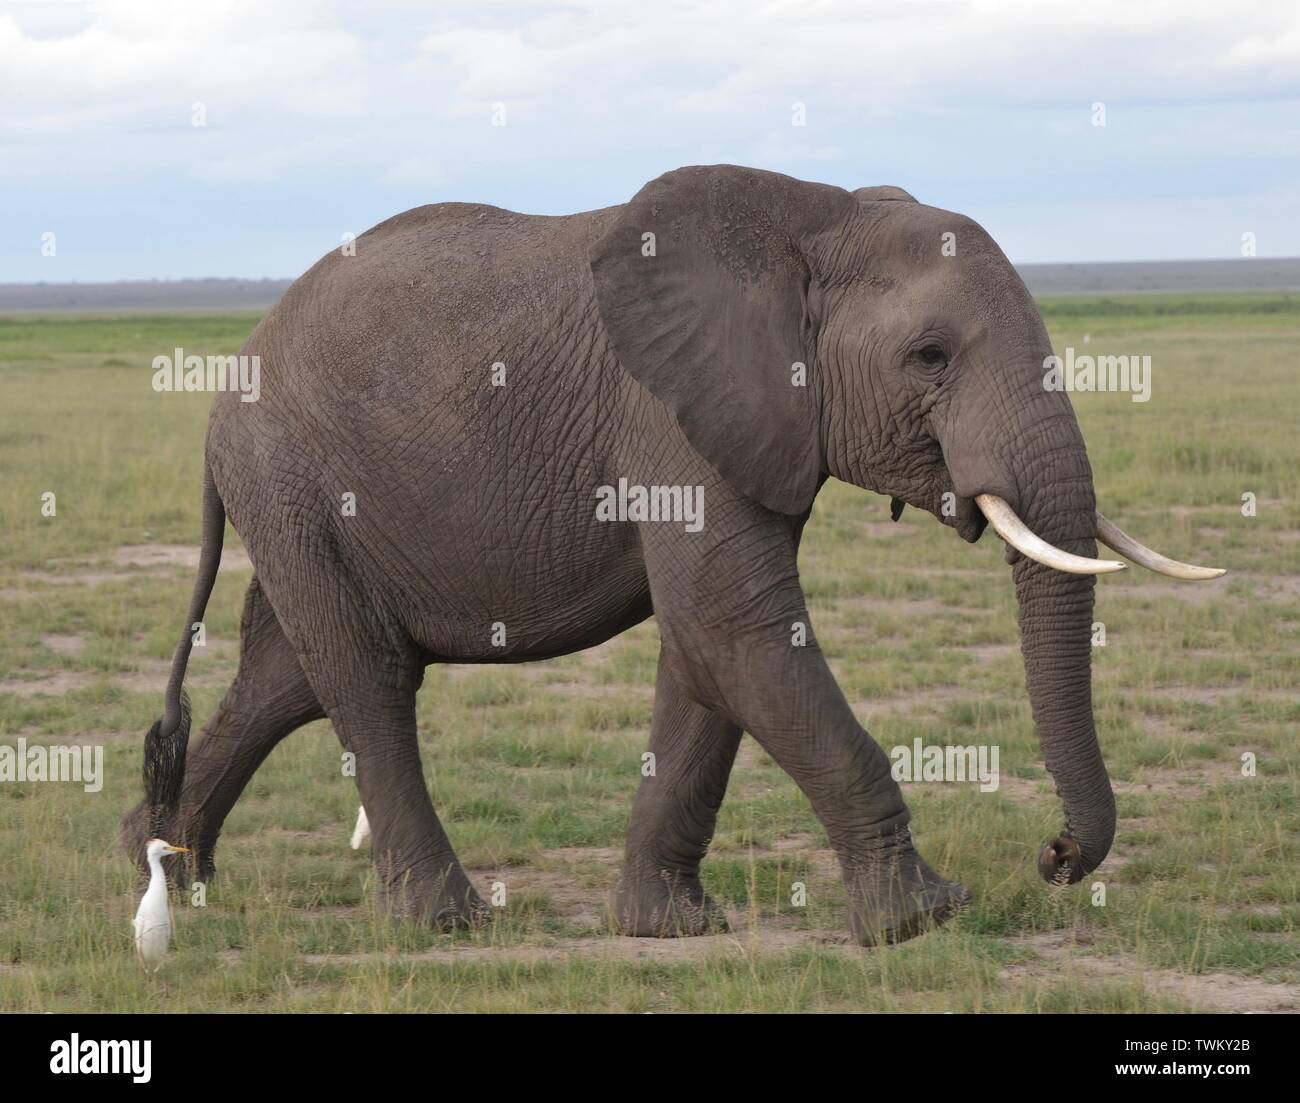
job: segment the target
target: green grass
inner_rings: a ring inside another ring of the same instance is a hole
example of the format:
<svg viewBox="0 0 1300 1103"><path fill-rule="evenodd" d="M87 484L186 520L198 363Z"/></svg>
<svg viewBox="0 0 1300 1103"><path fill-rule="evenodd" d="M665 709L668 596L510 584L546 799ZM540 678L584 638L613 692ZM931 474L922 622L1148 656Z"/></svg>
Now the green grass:
<svg viewBox="0 0 1300 1103"><path fill-rule="evenodd" d="M971 887L976 903L950 927L907 945L869 952L844 942L843 894L824 834L792 781L746 739L705 869L706 885L738 921L734 937L638 944L611 934L604 900L613 883L650 718L658 636L650 622L596 652L521 668L430 668L418 705L427 782L479 890L503 882L508 903L489 930L448 937L378 913L367 855L347 848L357 800L329 725L316 723L287 739L265 763L228 820L206 908L177 897L174 951L157 977L139 970L128 934L140 884L115 842L117 819L137 798L143 733L156 715L176 623L193 581L185 566L129 567L116 555L123 546L194 544L199 526L200 454L209 395L154 394L149 361L177 346L199 353L233 353L256 322L254 315L0 319L0 742L103 743L107 778L100 794L69 784L0 784L0 1010L593 1010L1145 1011L1288 1006L1300 990L1300 802L1297 797L1300 654L1300 451L1292 414L1300 405L1300 298L1271 294L1050 300L1042 306L1056 349L1153 356L1152 401L1111 394L1075 394L1104 512L1168 554L1232 568L1221 583L1185 587L1137 570L1099 581L1097 613L1108 643L1094 651L1095 706L1122 819L1114 855L1084 886L1050 893L1032 869L1038 846L1060 827L1060 812L1037 748L1017 650L1014 598L997 540L970 547L915 510L889 526L887 500L833 483L823 492L807 531L801 566L818 636L858 714L881 743L994 743L1000 748L1003 788L989 795L955 783L907 785L917 841L931 863ZM190 684L200 722L213 709L233 671L245 571L224 570L208 609L209 648L194 662ZM57 516L41 516L43 492L57 494ZM807 906L791 905L794 883L806 885ZM1257 758L1256 777L1240 773L1245 752ZM1244 493L1258 501L1258 516L1241 515Z"/></svg>

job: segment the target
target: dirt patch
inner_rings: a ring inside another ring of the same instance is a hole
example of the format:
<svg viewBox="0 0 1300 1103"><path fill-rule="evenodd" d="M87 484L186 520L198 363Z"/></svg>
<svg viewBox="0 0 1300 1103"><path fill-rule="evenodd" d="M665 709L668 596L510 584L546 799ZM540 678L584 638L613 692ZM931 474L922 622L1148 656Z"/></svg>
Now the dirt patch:
<svg viewBox="0 0 1300 1103"><path fill-rule="evenodd" d="M727 909L730 934L687 939L625 939L613 936L609 901L624 855L616 848L565 847L545 850L538 856L548 866L471 867L467 872L483 892L498 883L505 886L508 918L509 902L536 896L546 913L592 933L545 945L545 960L592 952L622 958L643 956L653 948L658 960L698 960L740 938L751 951L776 952L794 945L819 940L847 943L847 936L834 932L801 932L766 917L755 927L747 910ZM716 848L715 855L743 861L747 856L804 859L830 877L838 877L838 866L831 850L817 848L811 835L802 834L778 841L772 849L749 847L737 849ZM523 951L525 960L538 946L501 948L508 961L513 950ZM453 947L444 952L456 956L462 951Z"/></svg>
<svg viewBox="0 0 1300 1103"><path fill-rule="evenodd" d="M339 825L331 824L309 830L276 826L265 828L259 834L263 836L272 836L286 839L315 840L337 842L341 835Z"/></svg>
<svg viewBox="0 0 1300 1103"><path fill-rule="evenodd" d="M437 663L437 670L443 673L450 681L459 682L473 678L482 667L478 665Z"/></svg>
<svg viewBox="0 0 1300 1103"><path fill-rule="evenodd" d="M1079 952L1093 941L1089 932L1055 931L1010 940L1034 951L1047 960L1045 965L1013 965L1002 969L1001 976L1012 983L1049 982L1080 973L1091 979L1139 980L1149 991L1177 998L1199 1007L1221 1012L1260 1013L1300 1011L1300 986L1267 981L1231 973L1188 974L1168 969L1155 968L1130 954L1122 953L1098 957Z"/></svg>
<svg viewBox="0 0 1300 1103"><path fill-rule="evenodd" d="M467 871L477 884L489 886L499 882L505 886L508 900L520 893L544 897L549 912L570 923L592 928L601 928L607 921L606 895L613 889L622 859L622 853L614 848L564 847L541 851L539 858L545 865L473 867ZM601 884L591 885L590 869L583 868L592 864L599 867Z"/></svg>
<svg viewBox="0 0 1300 1103"><path fill-rule="evenodd" d="M487 961L495 963L562 963L572 959L618 961L646 960L666 964L702 962L716 956L732 956L743 959L816 945L854 956L872 953L849 942L848 936L826 931L755 930L736 930L728 934L666 939L611 935L556 939L547 943L434 948L412 953L390 954L376 953L307 955L305 961L312 965L350 966L376 961L407 964Z"/></svg>
<svg viewBox="0 0 1300 1103"><path fill-rule="evenodd" d="M710 851L712 856L745 863L776 859L786 866L796 866L809 870L825 880L839 884L841 877L840 865L833 850L828 847L819 846L810 835L800 834L775 841L770 848L751 844L732 847L718 846Z"/></svg>
<svg viewBox="0 0 1300 1103"><path fill-rule="evenodd" d="M1014 655L1018 657L1020 650L1019 644L991 644L959 647L946 649L960 653L969 654L981 662L992 662L999 661Z"/></svg>
<svg viewBox="0 0 1300 1103"><path fill-rule="evenodd" d="M68 746L87 746L105 745L123 742L143 741L143 731L131 731L71 733L50 734L33 727L28 727L16 732L14 738L21 737L27 740L29 746L37 744Z"/></svg>
<svg viewBox="0 0 1300 1103"><path fill-rule="evenodd" d="M567 697L586 699L618 699L651 701L655 692L651 686L605 683L589 683L557 680L541 682L544 692Z"/></svg>
<svg viewBox="0 0 1300 1103"><path fill-rule="evenodd" d="M614 866L622 861L622 851L612 847L562 847L542 850L540 858L570 864L593 861Z"/></svg>
<svg viewBox="0 0 1300 1103"><path fill-rule="evenodd" d="M13 679L0 680L0 694L10 694L24 698L40 695L61 696L84 689L107 677L106 675L72 671L49 671L40 673L36 678L27 680Z"/></svg>
<svg viewBox="0 0 1300 1103"><path fill-rule="evenodd" d="M879 576L920 576L928 579L935 578L953 578L975 580L979 579L988 580L997 576L985 568L901 567L887 567L879 570Z"/></svg>
<svg viewBox="0 0 1300 1103"><path fill-rule="evenodd" d="M614 885L612 872L607 886L589 887L582 885L571 870L546 870L525 866L509 866L493 868L472 868L467 871L473 880L494 893L498 884L505 887L508 914L511 901L518 901L520 896L540 898L546 913L583 928L598 929L605 924L608 911L605 898Z"/></svg>
<svg viewBox="0 0 1300 1103"><path fill-rule="evenodd" d="M958 686L948 686L936 685L927 687L911 694L882 696L870 699L858 699L850 702L854 712L860 718L882 713L908 714L925 713L939 714L954 703L965 702L973 705L997 703L995 698L978 696L968 689Z"/></svg>
<svg viewBox="0 0 1300 1103"><path fill-rule="evenodd" d="M132 693L162 694L170 674L170 661L150 660L141 664L140 669L132 672L112 675L113 683ZM194 656L200 655L200 649L194 648L186 673L185 684L189 687L204 687L208 688L227 685L234 679L235 667L233 663L220 663L209 659L208 663L200 659L196 662Z"/></svg>
<svg viewBox="0 0 1300 1103"><path fill-rule="evenodd" d="M1266 918L1273 918L1280 917L1283 913L1282 904L1272 903L1255 904L1243 903L1241 904L1227 904L1215 906L1215 913L1223 917L1248 916ZM1288 932L1268 932L1272 933L1290 933Z"/></svg>
<svg viewBox="0 0 1300 1103"><path fill-rule="evenodd" d="M1300 596L1300 576L1292 575L1282 576L1274 575L1252 580L1257 594L1264 599L1272 602L1283 603Z"/></svg>
<svg viewBox="0 0 1300 1103"><path fill-rule="evenodd" d="M1013 776L1003 773L999 778L999 785L996 791L1014 804L1030 806L1045 800L1055 800L1055 796L1051 779L1027 779Z"/></svg>
<svg viewBox="0 0 1300 1103"><path fill-rule="evenodd" d="M29 571L17 576L21 581L56 586L92 586L121 581L131 576L122 573L97 571L81 571L69 573L56 573L40 571ZM0 595L10 600L26 600L40 598L41 592L14 588L5 588Z"/></svg>
<svg viewBox="0 0 1300 1103"><path fill-rule="evenodd" d="M1173 686L1125 691L1139 697L1175 700L1214 706L1224 701L1246 695L1256 699L1281 700L1300 700L1300 694L1293 690L1259 687L1244 681L1231 685L1207 686Z"/></svg>
<svg viewBox="0 0 1300 1103"><path fill-rule="evenodd" d="M518 677L529 683L535 683L545 686L579 686L599 692L599 688L589 683L579 683L565 677L566 670L554 660L541 660L521 663L436 663L436 669L445 673L449 680L459 683L489 676L495 671ZM584 674L598 665L600 660L586 658L593 653L589 651L564 656L565 661L578 663Z"/></svg>
<svg viewBox="0 0 1300 1103"><path fill-rule="evenodd" d="M1220 741L1221 737L1198 727L1181 727L1176 723L1164 717L1151 715L1142 715L1139 721L1144 733L1159 740L1177 743L1181 741L1196 743L1210 742L1215 743Z"/></svg>
<svg viewBox="0 0 1300 1103"><path fill-rule="evenodd" d="M857 531L867 538L874 539L887 540L907 538L918 534L922 531L918 526L900 525L891 521L867 522L857 525Z"/></svg>
<svg viewBox="0 0 1300 1103"><path fill-rule="evenodd" d="M136 671L111 673L95 671L57 670L35 671L32 677L0 680L0 694L10 694L23 698L39 696L60 696L86 689L104 681L133 693L162 694L170 672L170 660L145 660ZM229 653L232 647L206 649L194 648L186 679L186 685L210 688L230 684L236 667L222 651Z"/></svg>
<svg viewBox="0 0 1300 1103"><path fill-rule="evenodd" d="M756 924L747 909L728 908L729 933L682 939L631 938L613 934L608 903L624 855L613 847L561 847L542 850L537 857L550 868L532 865L473 867L466 870L485 897L497 882L505 886L507 907L500 915L509 920L511 907L541 906L545 913L590 933L510 945L450 945L402 954L371 953L307 955L307 964L348 966L377 961L411 964L485 961L533 963L562 962L578 958L622 961L649 960L666 963L699 962L718 955L777 954L812 945L836 948L852 954L870 953L851 943L847 933L836 930L806 930L765 916ZM781 839L770 849L716 850L731 857L782 855L807 859L828 877L839 876L833 852L817 847L811 834L801 833Z"/></svg>
<svg viewBox="0 0 1300 1103"><path fill-rule="evenodd" d="M77 634L49 634L41 637L40 642L42 646L58 655L74 657L80 654L84 647L85 640L84 636Z"/></svg>
<svg viewBox="0 0 1300 1103"><path fill-rule="evenodd" d="M0 693L10 693L17 697L59 697L86 689L100 682L107 682L131 693L162 693L172 664L158 660L144 664L143 669L111 674L81 670L59 670L43 671L35 678L26 679L10 678L0 680ZM198 671L191 670L186 673L185 685L209 688L229 684L234 674L234 669L215 670L209 666Z"/></svg>
<svg viewBox="0 0 1300 1103"><path fill-rule="evenodd" d="M817 843L813 836L808 833L801 833L776 840L771 849L776 852L819 850Z"/></svg>
<svg viewBox="0 0 1300 1103"><path fill-rule="evenodd" d="M154 569L164 567L180 568L189 571L197 571L200 555L200 547L183 545L143 544L118 548L111 557L115 565L124 568ZM221 571L253 570L253 565L243 548L223 548L220 567Z"/></svg>
<svg viewBox="0 0 1300 1103"><path fill-rule="evenodd" d="M1131 863L1135 854L1123 853L1127 848L1120 843L1117 835L1117 840L1112 849L1105 859L1099 875L1104 878L1112 876L1122 870Z"/></svg>
<svg viewBox="0 0 1300 1103"><path fill-rule="evenodd" d="M870 614L888 613L912 616L918 619L935 615L949 615L970 612L961 606L945 603L935 598L904 598L857 597L848 599L840 599L835 603L841 615L859 612Z"/></svg>
<svg viewBox="0 0 1300 1103"><path fill-rule="evenodd" d="M1190 582L1161 582L1155 581L1133 582L1126 581L1113 583L1114 592L1111 601L1135 597L1149 599L1170 599L1193 605L1205 605L1212 601L1227 597L1227 579L1189 583Z"/></svg>
<svg viewBox="0 0 1300 1103"><path fill-rule="evenodd" d="M18 576L21 581L58 586L92 586L125 581L135 576L139 571L174 570L189 573L197 571L201 549L185 545L142 544L117 548L109 558L116 569L108 570L88 568L85 560L53 560L45 570L23 572ZM253 571L253 566L248 556L240 547L222 549L221 572ZM40 597L39 593L8 587L0 596L15 600Z"/></svg>
<svg viewBox="0 0 1300 1103"><path fill-rule="evenodd" d="M1243 521L1239 505L1227 506L1216 504L1203 506L1175 505L1152 509L1135 508L1129 511L1133 516L1144 516L1162 517L1168 514L1178 518L1196 518L1208 515L1214 515L1225 521ZM1257 507L1265 509L1289 505L1285 499L1256 498Z"/></svg>
<svg viewBox="0 0 1300 1103"><path fill-rule="evenodd" d="M460 961L490 961L494 963L561 963L570 959L618 961L656 961L667 964L700 962L718 956L734 956L746 959L815 945L855 956L873 952L854 945L846 934L829 931L742 929L742 916L727 916L733 930L727 934L701 935L694 938L629 938L624 935L604 934L581 938L556 938L544 943L523 943L512 946L442 946L408 953L312 953L303 959L310 965L359 965L375 961L408 964L430 963L451 964Z"/></svg>
<svg viewBox="0 0 1300 1103"><path fill-rule="evenodd" d="M1240 758L1233 752L1225 749L1226 759L1222 761L1199 761L1176 768L1146 767L1141 770L1139 780L1129 781L1112 778L1112 788L1117 795L1131 794L1140 795L1167 795L1179 798L1188 798L1202 795L1205 789L1212 786L1242 780Z"/></svg>

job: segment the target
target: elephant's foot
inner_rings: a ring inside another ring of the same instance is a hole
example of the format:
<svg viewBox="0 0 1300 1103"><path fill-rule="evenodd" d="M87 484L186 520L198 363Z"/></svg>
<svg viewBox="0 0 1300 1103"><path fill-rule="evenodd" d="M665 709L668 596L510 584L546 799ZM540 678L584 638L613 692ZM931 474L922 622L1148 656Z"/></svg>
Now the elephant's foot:
<svg viewBox="0 0 1300 1103"><path fill-rule="evenodd" d="M882 843L881 849L863 861L846 865L845 879L848 890L850 929L855 940L861 945L872 946L906 941L940 925L966 907L971 899L969 891L960 884L940 878L924 861L913 847L909 831L904 828Z"/></svg>
<svg viewBox="0 0 1300 1103"><path fill-rule="evenodd" d="M435 876L425 876L414 872L392 878L382 895L383 902L390 914L423 923L441 931L449 931L484 927L492 920L492 911L481 898L457 863Z"/></svg>
<svg viewBox="0 0 1300 1103"><path fill-rule="evenodd" d="M631 936L668 938L724 933L729 929L722 908L705 893L697 875L687 875L678 871L656 870L635 878L625 871L613 895L612 902L617 928L620 933Z"/></svg>

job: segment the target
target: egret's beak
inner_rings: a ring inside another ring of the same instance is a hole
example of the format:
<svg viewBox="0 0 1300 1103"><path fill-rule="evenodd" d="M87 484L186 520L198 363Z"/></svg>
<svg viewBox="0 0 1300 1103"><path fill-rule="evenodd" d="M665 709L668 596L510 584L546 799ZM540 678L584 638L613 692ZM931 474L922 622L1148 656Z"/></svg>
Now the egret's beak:
<svg viewBox="0 0 1300 1103"><path fill-rule="evenodd" d="M188 853L190 852L189 848L178 846L167 845L167 851L175 853Z"/></svg>

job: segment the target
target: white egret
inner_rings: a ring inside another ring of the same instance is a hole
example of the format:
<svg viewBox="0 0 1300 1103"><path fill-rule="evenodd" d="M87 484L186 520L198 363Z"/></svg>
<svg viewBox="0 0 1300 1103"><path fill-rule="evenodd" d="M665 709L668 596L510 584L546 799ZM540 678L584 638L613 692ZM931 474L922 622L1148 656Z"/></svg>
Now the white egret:
<svg viewBox="0 0 1300 1103"><path fill-rule="evenodd" d="M370 834L370 828L364 806L360 806L356 823L350 844L352 849L356 850L361 847Z"/></svg>
<svg viewBox="0 0 1300 1103"><path fill-rule="evenodd" d="M146 843L146 853L150 874L150 882L134 919L134 933L136 948L146 967L155 970L159 967L169 947L171 926L171 919L166 878L161 862L165 853L189 853L188 848L176 846L156 838Z"/></svg>

